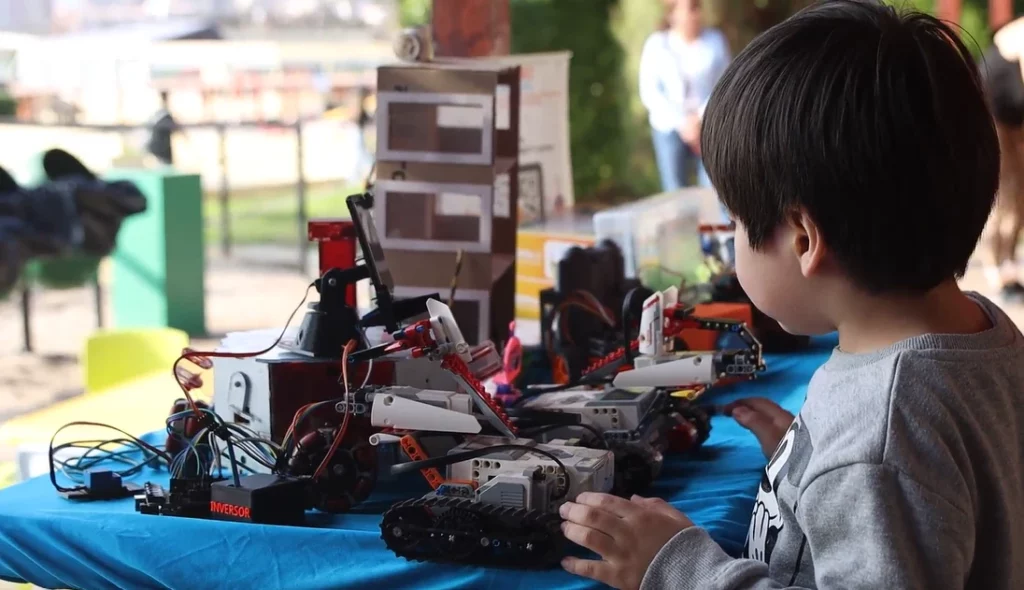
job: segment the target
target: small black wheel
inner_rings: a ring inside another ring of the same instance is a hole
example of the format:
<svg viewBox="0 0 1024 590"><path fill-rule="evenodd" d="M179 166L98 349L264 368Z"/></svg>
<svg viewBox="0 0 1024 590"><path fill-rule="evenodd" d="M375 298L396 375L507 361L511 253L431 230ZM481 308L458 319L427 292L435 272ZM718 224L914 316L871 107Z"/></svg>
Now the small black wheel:
<svg viewBox="0 0 1024 590"><path fill-rule="evenodd" d="M633 495L645 492L650 486L654 479L654 468L649 457L637 449L626 447L615 448L615 471L613 489L613 493L618 496L627 498Z"/></svg>
<svg viewBox="0 0 1024 590"><path fill-rule="evenodd" d="M681 409L680 413L685 419L695 426L697 434L693 449L699 449L708 439L711 432L711 424L710 417L706 411L701 408L691 405Z"/></svg>

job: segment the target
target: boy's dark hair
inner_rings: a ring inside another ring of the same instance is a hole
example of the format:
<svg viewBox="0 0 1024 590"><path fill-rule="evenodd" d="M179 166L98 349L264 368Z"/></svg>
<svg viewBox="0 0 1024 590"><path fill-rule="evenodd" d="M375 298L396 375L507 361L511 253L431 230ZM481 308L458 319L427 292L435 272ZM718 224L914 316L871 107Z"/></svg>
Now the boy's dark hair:
<svg viewBox="0 0 1024 590"><path fill-rule="evenodd" d="M751 247L758 250L793 213L803 208L819 227L833 257L860 287L874 293L925 291L954 276L962 276L993 206L999 171L999 146L975 64L966 46L948 25L921 13L902 13L873 1L833 0L812 6L754 39L729 67L711 97L703 122L702 151L707 170L724 204L746 231Z"/></svg>

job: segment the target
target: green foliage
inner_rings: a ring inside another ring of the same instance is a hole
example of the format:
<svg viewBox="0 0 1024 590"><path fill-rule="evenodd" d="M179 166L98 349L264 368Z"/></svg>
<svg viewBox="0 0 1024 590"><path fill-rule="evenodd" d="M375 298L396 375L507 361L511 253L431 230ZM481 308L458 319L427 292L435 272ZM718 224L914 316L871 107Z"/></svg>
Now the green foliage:
<svg viewBox="0 0 1024 590"><path fill-rule="evenodd" d="M624 110L626 121L624 128L624 140L630 148L625 182L634 194L643 195L656 193L661 189L651 139L651 134L646 111L639 98L639 63L643 45L647 38L659 25L663 15L662 0L622 0L614 16L612 29L615 36L625 53L625 61L622 76L622 82L628 103Z"/></svg>
<svg viewBox="0 0 1024 590"><path fill-rule="evenodd" d="M988 25L988 0L963 0L960 26L963 32L962 38L967 46L977 58L990 46L991 32ZM936 0L885 0L889 4L901 8L912 9L935 15L937 6Z"/></svg>
<svg viewBox="0 0 1024 590"><path fill-rule="evenodd" d="M570 68L569 106L570 110L570 137L576 197L578 202L601 200L620 195L628 171L629 146L623 139L629 95L622 83L622 74L625 61L623 51L611 30L611 16L617 0L511 0L512 53L523 53L568 50L573 52Z"/></svg>
<svg viewBox="0 0 1024 590"><path fill-rule="evenodd" d="M399 23L404 27L410 27L422 25L428 23L430 19L432 0L399 0L397 4L398 10Z"/></svg>

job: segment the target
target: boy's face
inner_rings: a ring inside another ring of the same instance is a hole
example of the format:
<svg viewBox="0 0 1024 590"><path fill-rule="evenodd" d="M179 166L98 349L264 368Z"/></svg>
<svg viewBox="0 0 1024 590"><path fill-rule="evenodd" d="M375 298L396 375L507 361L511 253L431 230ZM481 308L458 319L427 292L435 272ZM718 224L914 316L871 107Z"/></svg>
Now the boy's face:
<svg viewBox="0 0 1024 590"><path fill-rule="evenodd" d="M801 269L798 237L795 229L787 224L777 229L761 250L753 250L748 241L746 231L742 224L737 221L735 236L735 266L739 282L756 307L779 323L783 329L793 334L809 335L829 333L834 329L823 313L824 297L822 292L815 287L813 278L805 277Z"/></svg>

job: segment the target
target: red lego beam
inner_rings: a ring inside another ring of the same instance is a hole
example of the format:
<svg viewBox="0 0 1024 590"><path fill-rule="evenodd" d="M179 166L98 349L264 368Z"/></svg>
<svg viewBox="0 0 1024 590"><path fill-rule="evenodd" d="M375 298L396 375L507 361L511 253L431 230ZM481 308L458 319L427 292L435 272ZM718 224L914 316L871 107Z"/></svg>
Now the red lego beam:
<svg viewBox="0 0 1024 590"><path fill-rule="evenodd" d="M435 42L434 49L435 55L441 57L480 57L508 55L510 51L510 29L509 0L433 0L432 9L432 34Z"/></svg>

